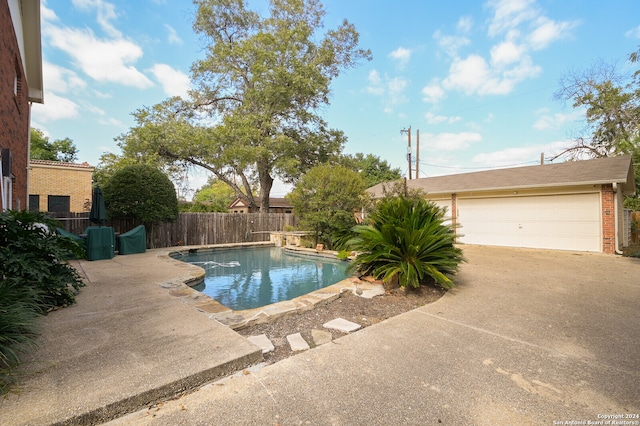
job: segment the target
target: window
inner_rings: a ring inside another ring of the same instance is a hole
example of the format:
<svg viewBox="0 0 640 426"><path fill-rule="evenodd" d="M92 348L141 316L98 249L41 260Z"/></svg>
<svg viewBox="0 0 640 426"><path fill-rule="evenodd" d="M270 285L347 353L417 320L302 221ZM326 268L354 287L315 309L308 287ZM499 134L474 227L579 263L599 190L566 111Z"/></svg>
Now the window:
<svg viewBox="0 0 640 426"><path fill-rule="evenodd" d="M11 173L12 159L10 150L3 147L0 151L0 212L12 208L12 178Z"/></svg>
<svg viewBox="0 0 640 426"><path fill-rule="evenodd" d="M70 212L70 196L48 195L48 212Z"/></svg>
<svg viewBox="0 0 640 426"><path fill-rule="evenodd" d="M29 196L29 207L28 205L29 211L35 212L39 212L39 206L40 196L31 194Z"/></svg>
<svg viewBox="0 0 640 426"><path fill-rule="evenodd" d="M19 65L19 61L16 57L15 63L14 80L14 86L13 88L14 96L17 97L21 94L22 88L22 73Z"/></svg>

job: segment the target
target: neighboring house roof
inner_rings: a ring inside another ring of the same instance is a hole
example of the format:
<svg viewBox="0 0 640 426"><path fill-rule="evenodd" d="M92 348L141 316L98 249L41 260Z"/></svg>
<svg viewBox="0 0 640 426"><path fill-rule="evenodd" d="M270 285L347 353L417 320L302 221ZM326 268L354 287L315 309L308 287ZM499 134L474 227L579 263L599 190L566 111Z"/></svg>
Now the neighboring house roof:
<svg viewBox="0 0 640 426"><path fill-rule="evenodd" d="M283 208L293 208L292 204L288 199L284 198L270 198L270 207Z"/></svg>
<svg viewBox="0 0 640 426"><path fill-rule="evenodd" d="M270 208L293 208L292 204L285 198L269 198ZM238 197L229 205L229 209L236 207L247 207L246 203L242 199Z"/></svg>
<svg viewBox="0 0 640 426"><path fill-rule="evenodd" d="M631 195L635 193L635 179L631 156L620 156L580 161L571 161L562 163L502 169L408 180L407 187L415 189L421 189L429 194L446 194L477 191L486 191L509 190L519 188L548 188L562 186L573 186L595 184L610 184L615 183L620 186L624 195ZM384 187L388 187L389 183L383 183L367 189L375 197L381 197L384 192Z"/></svg>
<svg viewBox="0 0 640 426"><path fill-rule="evenodd" d="M80 163L82 164L65 162L46 160L29 160L30 165L35 165L50 166L59 167L72 168L89 169L93 170L95 168L86 162Z"/></svg>

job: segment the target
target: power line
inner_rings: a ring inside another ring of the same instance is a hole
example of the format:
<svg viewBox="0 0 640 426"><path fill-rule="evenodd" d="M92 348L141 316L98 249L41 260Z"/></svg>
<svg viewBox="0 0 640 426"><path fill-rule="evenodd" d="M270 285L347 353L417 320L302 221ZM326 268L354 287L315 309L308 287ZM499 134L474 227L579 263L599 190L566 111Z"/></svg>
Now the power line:
<svg viewBox="0 0 640 426"><path fill-rule="evenodd" d="M420 162L421 165L445 169L464 170L487 170L505 168L523 166L531 164L538 164L538 161L533 160L526 162L520 163L507 165L478 167L468 167L448 166L432 164L424 162Z"/></svg>

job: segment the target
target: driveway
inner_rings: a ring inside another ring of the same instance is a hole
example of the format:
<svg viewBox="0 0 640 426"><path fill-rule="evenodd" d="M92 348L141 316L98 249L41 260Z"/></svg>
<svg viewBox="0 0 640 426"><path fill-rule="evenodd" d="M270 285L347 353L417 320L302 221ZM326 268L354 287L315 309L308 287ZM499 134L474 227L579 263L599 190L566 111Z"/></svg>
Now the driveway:
<svg viewBox="0 0 640 426"><path fill-rule="evenodd" d="M576 424L617 419L640 425L640 313L640 260L608 255L474 246L462 246L469 261L456 277L457 287L437 302L396 317L278 363L213 383L181 398L113 421L111 425L194 425L201 424L272 425L317 425L533 425Z"/></svg>

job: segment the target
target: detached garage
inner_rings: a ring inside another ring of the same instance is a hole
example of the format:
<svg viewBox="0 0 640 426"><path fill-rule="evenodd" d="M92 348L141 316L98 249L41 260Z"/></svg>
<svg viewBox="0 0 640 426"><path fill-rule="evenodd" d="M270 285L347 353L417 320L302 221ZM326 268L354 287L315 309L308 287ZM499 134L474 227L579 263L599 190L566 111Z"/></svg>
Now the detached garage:
<svg viewBox="0 0 640 426"><path fill-rule="evenodd" d="M625 156L582 161L486 171L411 180L407 182L407 187L425 190L427 197L448 210L457 228L458 239L461 243L613 253L625 246L623 196L635 194L635 181L631 157ZM384 194L385 183L368 189L375 197Z"/></svg>

